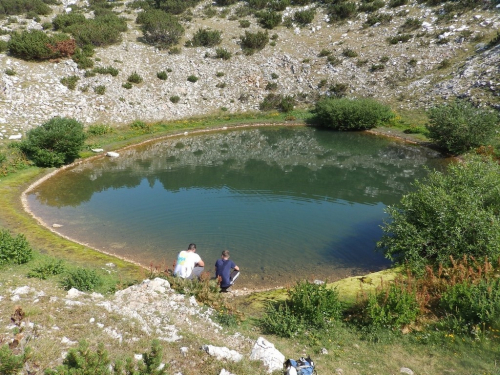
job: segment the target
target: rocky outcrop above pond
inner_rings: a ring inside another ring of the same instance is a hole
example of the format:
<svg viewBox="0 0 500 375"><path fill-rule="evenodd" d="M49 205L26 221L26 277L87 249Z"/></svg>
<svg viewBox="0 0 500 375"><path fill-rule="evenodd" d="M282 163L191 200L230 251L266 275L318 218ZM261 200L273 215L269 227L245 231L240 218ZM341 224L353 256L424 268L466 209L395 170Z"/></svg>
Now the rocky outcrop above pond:
<svg viewBox="0 0 500 375"><path fill-rule="evenodd" d="M129 29L120 44L96 49L96 66L111 66L119 70L118 76L100 75L89 77L70 60L36 63L19 60L4 53L0 53L0 140L15 137L55 116L73 117L86 124L103 123L120 126L137 119L154 122L207 114L258 110L259 104L270 91L265 89L269 82L277 84L276 93L293 96L306 103L311 103L335 84L345 85L347 96L373 96L392 105L394 109L425 108L442 99L464 96L486 104L498 105L500 56L499 47L486 50L485 45L500 25L499 12L477 9L462 14L447 21L440 18L439 7L430 8L413 0L406 5L394 8L386 6L379 11L392 18L391 23L366 26L368 14L361 12L355 19L342 23L329 23L326 14L319 7L314 22L306 27L279 27L269 31L275 45L268 44L263 50L251 56L242 55L239 40L245 29L240 29L238 20L230 17L238 5L232 7L228 16L207 18L204 14L205 1L194 9L192 20L183 22L187 32L181 46L200 27L221 30L223 39L221 46L234 54L230 60L214 59L215 48L181 48L180 54L171 54L140 42L141 32L135 22L136 12L126 7L128 0L115 9L128 19ZM27 20L24 25L1 20L0 28L6 32L24 27L28 29L41 29L41 23L51 19L46 17L39 22ZM144 81L128 90L121 86L132 72L138 72ZM62 78L73 75L79 77L76 89L72 91L60 82ZM410 32L412 37L406 42L389 43L386 38ZM404 31L407 18L418 19L422 24L414 30ZM247 16L251 23L250 32L261 30L255 18ZM68 11L68 1L54 7L55 13ZM169 70L167 81L158 79L156 73ZM291 16L298 8L287 8L282 16ZM105 86L105 93L100 95L93 91L97 86ZM331 51L330 59L319 56L322 50ZM186 80L191 74L199 79L193 83ZM171 96L179 96L179 103L172 103ZM345 50L352 50L356 56L349 57ZM6 69L14 71L15 75L4 74ZM85 3L74 0L78 6Z"/></svg>

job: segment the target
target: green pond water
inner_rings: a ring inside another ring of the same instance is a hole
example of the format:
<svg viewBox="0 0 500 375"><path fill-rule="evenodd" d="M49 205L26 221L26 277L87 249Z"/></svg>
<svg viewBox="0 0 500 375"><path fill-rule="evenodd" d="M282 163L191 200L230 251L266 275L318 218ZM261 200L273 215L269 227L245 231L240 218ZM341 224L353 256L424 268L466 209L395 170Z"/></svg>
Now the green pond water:
<svg viewBox="0 0 500 375"><path fill-rule="evenodd" d="M335 132L303 127L265 127L241 129L174 137L121 151L118 158L103 157L82 163L60 172L29 193L28 206L47 226L62 225L57 232L100 250L115 254L143 264L170 268L178 252L194 241L209 272L223 249L230 250L232 258L243 271L239 281L241 286L284 285L301 278L332 280L350 275L379 270L390 265L380 252L375 252L375 244L382 234L380 226L386 218L384 207L397 203L411 188L411 182L426 175L425 167L440 169L445 161L439 154L431 150L368 134Z"/></svg>

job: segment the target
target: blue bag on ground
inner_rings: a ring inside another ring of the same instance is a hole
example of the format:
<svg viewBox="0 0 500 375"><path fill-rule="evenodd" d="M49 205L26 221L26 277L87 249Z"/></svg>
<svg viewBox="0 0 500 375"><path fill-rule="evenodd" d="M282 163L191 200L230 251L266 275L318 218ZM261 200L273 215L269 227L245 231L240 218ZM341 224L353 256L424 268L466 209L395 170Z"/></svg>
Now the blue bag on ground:
<svg viewBox="0 0 500 375"><path fill-rule="evenodd" d="M285 374L295 375L295 373L298 375L310 375L315 374L314 362L312 361L310 357L305 358L301 357L301 358L297 360L289 359L284 363L285 370Z"/></svg>

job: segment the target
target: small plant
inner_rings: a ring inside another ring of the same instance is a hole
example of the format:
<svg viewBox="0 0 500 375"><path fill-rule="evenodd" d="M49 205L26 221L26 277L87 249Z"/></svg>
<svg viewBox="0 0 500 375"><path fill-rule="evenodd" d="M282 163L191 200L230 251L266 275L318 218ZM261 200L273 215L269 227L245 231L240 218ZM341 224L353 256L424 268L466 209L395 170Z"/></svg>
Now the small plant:
<svg viewBox="0 0 500 375"><path fill-rule="evenodd" d="M41 24L43 30L48 30L52 29L52 25L53 26L51 22L44 22L43 24L42 22L42 26Z"/></svg>
<svg viewBox="0 0 500 375"><path fill-rule="evenodd" d="M408 2L408 0L390 0L388 5L393 8L398 7L404 5L406 5Z"/></svg>
<svg viewBox="0 0 500 375"><path fill-rule="evenodd" d="M345 96L349 87L347 84L341 83L336 83L332 85L331 85L329 89L330 96L337 98L340 98Z"/></svg>
<svg viewBox="0 0 500 375"><path fill-rule="evenodd" d="M388 62L390 58L387 56L382 56L379 61L384 64Z"/></svg>
<svg viewBox="0 0 500 375"><path fill-rule="evenodd" d="M402 42L400 43L405 43L409 41L413 36L410 34L398 34L400 35L395 35L397 36L387 38L388 43L393 45Z"/></svg>
<svg viewBox="0 0 500 375"><path fill-rule="evenodd" d="M363 60L358 60L356 61L356 65L357 67L361 67L367 64L368 63L368 59L361 59Z"/></svg>
<svg viewBox="0 0 500 375"><path fill-rule="evenodd" d="M9 231L4 229L0 229L0 265L11 264L22 264L26 263L32 259L33 255L31 247L23 234L20 234L14 237Z"/></svg>
<svg viewBox="0 0 500 375"><path fill-rule="evenodd" d="M372 66L370 68L370 72L374 72L383 70L385 69L385 65L383 64L372 64Z"/></svg>
<svg viewBox="0 0 500 375"><path fill-rule="evenodd" d="M450 60L446 59L444 59L438 64L437 69L441 70L442 69L446 69L452 66Z"/></svg>
<svg viewBox="0 0 500 375"><path fill-rule="evenodd" d="M170 101L175 104L179 102L180 101L180 97L176 95L170 97Z"/></svg>
<svg viewBox="0 0 500 375"><path fill-rule="evenodd" d="M318 57L326 57L331 55L332 53L331 51L326 49L323 49L319 52Z"/></svg>
<svg viewBox="0 0 500 375"><path fill-rule="evenodd" d="M350 1L345 1L341 2L334 3L328 7L327 11L329 16L331 20L335 21L339 21L346 20L355 16L357 12L357 7L355 3Z"/></svg>
<svg viewBox="0 0 500 375"><path fill-rule="evenodd" d="M276 12L272 10L264 10L266 11L262 11L255 13L255 15L258 19L262 27L268 29L272 29L276 27L281 24L282 20L282 16L281 13Z"/></svg>
<svg viewBox="0 0 500 375"><path fill-rule="evenodd" d="M109 134L113 132L113 128L111 126L103 124L93 124L88 127L87 132L89 135L94 136L99 136Z"/></svg>
<svg viewBox="0 0 500 375"><path fill-rule="evenodd" d="M170 48L168 53L171 55L177 55L181 54L182 51L181 48L177 47L172 47L174 48Z"/></svg>
<svg viewBox="0 0 500 375"><path fill-rule="evenodd" d="M80 291L92 291L101 286L103 283L101 276L98 275L95 270L88 269L84 268L76 268L67 271L61 282L61 286L66 290L74 288Z"/></svg>
<svg viewBox="0 0 500 375"><path fill-rule="evenodd" d="M356 57L359 55L353 50L349 48L345 48L342 53L342 55L349 58Z"/></svg>
<svg viewBox="0 0 500 375"><path fill-rule="evenodd" d="M488 43L488 48L492 48L497 45L500 44L500 31L497 31L497 33Z"/></svg>
<svg viewBox="0 0 500 375"><path fill-rule="evenodd" d="M8 68L6 69L5 70L5 74L10 75L8 76L13 76L17 74L17 73L14 69Z"/></svg>
<svg viewBox="0 0 500 375"><path fill-rule="evenodd" d="M280 77L279 76L277 73L272 73L271 76L272 79L276 79Z"/></svg>
<svg viewBox="0 0 500 375"><path fill-rule="evenodd" d="M385 25L390 23L392 19L392 15L387 13L373 13L369 15L368 16L366 21L363 25L364 27L368 27L373 26L377 24L380 24Z"/></svg>
<svg viewBox="0 0 500 375"><path fill-rule="evenodd" d="M260 32L252 33L245 30L245 35L241 37L241 46L244 52L249 55L253 54L256 51L263 49L269 41L269 37L267 32Z"/></svg>
<svg viewBox="0 0 500 375"><path fill-rule="evenodd" d="M265 88L265 90L269 91L273 91L277 90L278 86L279 85L275 82L268 82Z"/></svg>
<svg viewBox="0 0 500 375"><path fill-rule="evenodd" d="M226 74L223 72L217 72L216 75L216 77L222 77Z"/></svg>
<svg viewBox="0 0 500 375"><path fill-rule="evenodd" d="M173 70L171 68L167 68L166 72L167 70L167 73L171 73Z"/></svg>
<svg viewBox="0 0 500 375"><path fill-rule="evenodd" d="M302 26L305 26L311 23L314 19L316 13L316 9L314 8L295 12L293 17L293 21Z"/></svg>
<svg viewBox="0 0 500 375"><path fill-rule="evenodd" d="M216 51L216 58L218 58L224 60L229 60L232 56L231 52L228 51L224 48L217 48Z"/></svg>
<svg viewBox="0 0 500 375"><path fill-rule="evenodd" d="M94 87L94 92L99 95L104 95L106 91L106 86L104 85L99 85Z"/></svg>
<svg viewBox="0 0 500 375"><path fill-rule="evenodd" d="M200 28L193 36L191 40L186 43L186 46L191 47L201 47L199 46L208 47L212 47L217 45L221 43L222 38L221 37L222 32L218 30L214 30L202 29Z"/></svg>
<svg viewBox="0 0 500 375"><path fill-rule="evenodd" d="M241 28L246 28L250 27L251 24L249 20L239 20L239 24Z"/></svg>
<svg viewBox="0 0 500 375"><path fill-rule="evenodd" d="M133 88L133 84L129 82L126 82L122 84L122 87L128 90Z"/></svg>
<svg viewBox="0 0 500 375"><path fill-rule="evenodd" d="M92 70L93 73L102 74L108 74L114 77L118 75L119 74L119 70L111 66L107 66L109 67L97 67Z"/></svg>
<svg viewBox="0 0 500 375"><path fill-rule="evenodd" d="M189 77L188 75L187 81L194 83L198 81L199 78L198 77L194 75L190 75Z"/></svg>
<svg viewBox="0 0 500 375"><path fill-rule="evenodd" d="M319 83L318 84L318 88L320 89L326 86L328 81L326 80L328 79L321 79Z"/></svg>
<svg viewBox="0 0 500 375"><path fill-rule="evenodd" d="M404 24L401 27L402 30L407 31L413 31L419 29L422 25L422 21L419 19L410 17L406 19Z"/></svg>
<svg viewBox="0 0 500 375"><path fill-rule="evenodd" d="M51 259L34 267L28 272L27 276L30 278L36 278L40 279L45 280L53 276L63 274L65 271L65 267L63 261L55 259Z"/></svg>
<svg viewBox="0 0 500 375"><path fill-rule="evenodd" d="M221 88L221 89L226 87L226 83L225 82L221 82L216 85L217 88Z"/></svg>
<svg viewBox="0 0 500 375"><path fill-rule="evenodd" d="M61 78L60 82L69 89L72 90L74 90L79 79L80 79L78 76L74 75L72 76L70 76Z"/></svg>
<svg viewBox="0 0 500 375"><path fill-rule="evenodd" d="M127 82L138 84L142 82L143 80L143 78L135 71L132 73L131 73L127 79Z"/></svg>
<svg viewBox="0 0 500 375"><path fill-rule="evenodd" d="M23 354L15 355L10 349L8 344L0 346L0 369L3 375L16 375L20 373L23 368L25 363L29 356L29 352L27 349Z"/></svg>
<svg viewBox="0 0 500 375"><path fill-rule="evenodd" d="M335 56L331 55L327 57L327 61L330 65L335 66L340 65L342 62L342 60Z"/></svg>
<svg viewBox="0 0 500 375"><path fill-rule="evenodd" d="M415 59L413 58L409 60L408 64L413 67L415 67L417 65L418 61Z"/></svg>
<svg viewBox="0 0 500 375"><path fill-rule="evenodd" d="M161 72L157 72L157 78L161 80L167 80L168 76L168 75L166 71L159 71Z"/></svg>

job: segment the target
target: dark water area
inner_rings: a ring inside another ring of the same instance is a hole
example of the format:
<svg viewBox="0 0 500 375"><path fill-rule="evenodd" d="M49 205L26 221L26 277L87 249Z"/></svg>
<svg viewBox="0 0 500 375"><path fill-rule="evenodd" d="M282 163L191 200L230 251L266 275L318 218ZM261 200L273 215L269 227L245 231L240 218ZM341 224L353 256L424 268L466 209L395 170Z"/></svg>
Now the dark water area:
<svg viewBox="0 0 500 375"><path fill-rule="evenodd" d="M382 233L380 226L386 218L384 207L397 203L410 189L413 181L426 175L425 167L441 169L446 160L432 150L364 133L341 133L302 127L266 127L231 130L170 138L121 151L118 158L100 158L85 162L63 171L40 185L27 196L29 208L48 226L60 224L57 232L93 247L146 265L150 264L171 267L177 253L192 242L196 243L207 270L211 271L222 250L230 250L232 259L243 271L239 283L243 286L266 286L283 285L305 277L332 280L351 275L383 269L391 264L374 248Z"/></svg>

